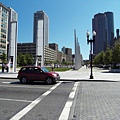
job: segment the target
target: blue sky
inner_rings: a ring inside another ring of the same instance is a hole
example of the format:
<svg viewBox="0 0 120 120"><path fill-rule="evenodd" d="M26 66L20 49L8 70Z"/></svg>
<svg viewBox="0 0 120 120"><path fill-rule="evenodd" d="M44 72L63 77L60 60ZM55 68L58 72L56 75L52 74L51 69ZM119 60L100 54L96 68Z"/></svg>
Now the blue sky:
<svg viewBox="0 0 120 120"><path fill-rule="evenodd" d="M4 5L8 7L12 7L18 14L18 42L32 42L33 40L33 17L35 12L37 11L44 10L47 15L48 15L49 19L49 43L57 43L60 51L63 46L67 47L68 48L72 48L72 52L74 53L74 29L76 29L78 39L80 46L81 54L83 55L83 59L88 59L89 55L89 49L90 49L89 45L87 45L86 35L86 31L89 30L92 34L92 19L94 15L100 12L103 13L109 11L113 12L114 14L114 30L116 31L116 29L120 29L120 0L1 0L0 2L4 4ZM116 32L115 33L116 36Z"/></svg>

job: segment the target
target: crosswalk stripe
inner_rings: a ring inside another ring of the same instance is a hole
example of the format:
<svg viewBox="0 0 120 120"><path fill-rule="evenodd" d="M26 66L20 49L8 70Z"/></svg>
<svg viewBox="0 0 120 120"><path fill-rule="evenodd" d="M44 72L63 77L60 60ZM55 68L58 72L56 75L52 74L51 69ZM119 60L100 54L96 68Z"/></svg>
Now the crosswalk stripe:
<svg viewBox="0 0 120 120"><path fill-rule="evenodd" d="M79 82L77 82L74 84L74 88L73 86L72 91L69 96L68 101L67 101L63 110L59 118L59 120L68 120L71 107L73 103L75 95Z"/></svg>

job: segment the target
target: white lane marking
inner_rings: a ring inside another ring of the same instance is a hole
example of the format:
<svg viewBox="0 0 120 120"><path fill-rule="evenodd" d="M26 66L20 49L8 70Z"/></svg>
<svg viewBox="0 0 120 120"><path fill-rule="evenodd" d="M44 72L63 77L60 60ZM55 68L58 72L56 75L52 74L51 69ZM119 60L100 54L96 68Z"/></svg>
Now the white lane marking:
<svg viewBox="0 0 120 120"><path fill-rule="evenodd" d="M14 116L9 120L18 120L24 116L26 114L34 107L43 99L48 95L62 83L60 82L54 86L44 93L42 95L36 99L26 107Z"/></svg>
<svg viewBox="0 0 120 120"><path fill-rule="evenodd" d="M1 83L9 84L12 82L3 82Z"/></svg>
<svg viewBox="0 0 120 120"><path fill-rule="evenodd" d="M72 106L75 95L77 88L77 87L79 83L80 82L76 82L74 85L74 86L71 93L70 94L67 102L66 103L64 108L59 118L59 120L68 120L69 115L71 107Z"/></svg>
<svg viewBox="0 0 120 120"><path fill-rule="evenodd" d="M31 102L33 101L23 100L11 99L4 98L0 98L0 100L10 101L23 102Z"/></svg>
<svg viewBox="0 0 120 120"><path fill-rule="evenodd" d="M29 86L23 85L19 85L21 86L15 85L17 86L13 85L0 85L0 87L10 87L14 88L12 87L19 88L34 88L32 89L36 88L34 89L39 88L48 89L45 87L41 87L40 85L40 87L29 85L31 86L27 85Z"/></svg>
<svg viewBox="0 0 120 120"><path fill-rule="evenodd" d="M73 103L71 107L71 109L69 115L69 119L72 120L73 120L75 108L76 103L77 99L77 97L79 90L79 86L80 82L77 87L74 99Z"/></svg>

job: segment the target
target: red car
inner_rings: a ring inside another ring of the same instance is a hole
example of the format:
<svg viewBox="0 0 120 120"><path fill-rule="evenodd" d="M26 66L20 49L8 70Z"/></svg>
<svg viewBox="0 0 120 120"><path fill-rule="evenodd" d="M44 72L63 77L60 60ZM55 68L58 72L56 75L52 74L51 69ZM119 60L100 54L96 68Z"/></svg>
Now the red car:
<svg viewBox="0 0 120 120"><path fill-rule="evenodd" d="M56 81L60 79L60 77L58 73L54 72L49 72L46 68L37 66L27 66L23 67L19 70L17 78L19 79L21 83L26 83L30 81L43 81L48 84L52 84L57 82Z"/></svg>

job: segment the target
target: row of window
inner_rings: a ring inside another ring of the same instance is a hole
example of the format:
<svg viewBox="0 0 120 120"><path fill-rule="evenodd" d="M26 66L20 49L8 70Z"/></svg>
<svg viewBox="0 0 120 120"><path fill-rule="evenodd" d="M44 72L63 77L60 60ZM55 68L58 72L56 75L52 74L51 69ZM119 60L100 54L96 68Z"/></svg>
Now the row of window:
<svg viewBox="0 0 120 120"><path fill-rule="evenodd" d="M3 53L5 53L5 50L0 50L0 55Z"/></svg>
<svg viewBox="0 0 120 120"><path fill-rule="evenodd" d="M2 32L6 34L6 30L5 29L1 29L1 33Z"/></svg>
<svg viewBox="0 0 120 120"><path fill-rule="evenodd" d="M3 12L7 14L7 10L3 8L2 7L2 12Z"/></svg>
<svg viewBox="0 0 120 120"><path fill-rule="evenodd" d="M2 12L2 17L3 17L7 19L7 15L3 13Z"/></svg>
<svg viewBox="0 0 120 120"><path fill-rule="evenodd" d="M1 44L0 45L1 48L6 48L6 46Z"/></svg>
<svg viewBox="0 0 120 120"><path fill-rule="evenodd" d="M5 43L6 45L6 40L1 39L0 41L1 43Z"/></svg>
<svg viewBox="0 0 120 120"><path fill-rule="evenodd" d="M6 35L0 34L1 38L5 38L6 40Z"/></svg>
<svg viewBox="0 0 120 120"><path fill-rule="evenodd" d="M7 20L3 18L2 19L1 21L4 23L7 23Z"/></svg>

